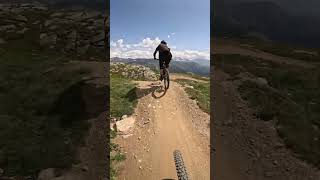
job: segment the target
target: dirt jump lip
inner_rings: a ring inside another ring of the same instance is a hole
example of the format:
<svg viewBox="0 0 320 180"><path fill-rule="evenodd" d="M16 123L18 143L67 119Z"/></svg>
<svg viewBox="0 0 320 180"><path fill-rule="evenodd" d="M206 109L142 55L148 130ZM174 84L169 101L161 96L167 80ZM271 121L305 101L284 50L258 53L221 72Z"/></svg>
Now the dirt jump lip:
<svg viewBox="0 0 320 180"><path fill-rule="evenodd" d="M153 82L144 81L140 82L141 81L136 81L136 83L141 84L135 88L135 90L139 99L143 97L149 95L147 94L151 94L154 99L159 99L165 96L167 92L168 89L166 89L162 86L164 85L156 84Z"/></svg>

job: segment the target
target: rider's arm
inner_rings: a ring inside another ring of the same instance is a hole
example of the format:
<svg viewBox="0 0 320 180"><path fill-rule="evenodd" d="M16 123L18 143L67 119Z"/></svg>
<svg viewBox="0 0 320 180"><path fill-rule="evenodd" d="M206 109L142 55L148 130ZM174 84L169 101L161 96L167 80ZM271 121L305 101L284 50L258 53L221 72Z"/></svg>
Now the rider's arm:
<svg viewBox="0 0 320 180"><path fill-rule="evenodd" d="M154 57L155 60L156 58L156 54L158 50L159 52L159 45L155 50L153 55Z"/></svg>

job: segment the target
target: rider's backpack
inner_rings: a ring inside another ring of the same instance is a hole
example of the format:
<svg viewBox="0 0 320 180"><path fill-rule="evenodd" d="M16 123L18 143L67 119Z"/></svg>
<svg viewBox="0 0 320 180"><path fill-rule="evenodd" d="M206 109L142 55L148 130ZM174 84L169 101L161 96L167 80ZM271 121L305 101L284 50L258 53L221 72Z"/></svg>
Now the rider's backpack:
<svg viewBox="0 0 320 180"><path fill-rule="evenodd" d="M170 48L168 52L167 50L165 53L165 60L168 62L170 62L172 58L172 53L171 55Z"/></svg>
<svg viewBox="0 0 320 180"><path fill-rule="evenodd" d="M168 61L171 61L172 57L172 54L169 50L168 55Z"/></svg>

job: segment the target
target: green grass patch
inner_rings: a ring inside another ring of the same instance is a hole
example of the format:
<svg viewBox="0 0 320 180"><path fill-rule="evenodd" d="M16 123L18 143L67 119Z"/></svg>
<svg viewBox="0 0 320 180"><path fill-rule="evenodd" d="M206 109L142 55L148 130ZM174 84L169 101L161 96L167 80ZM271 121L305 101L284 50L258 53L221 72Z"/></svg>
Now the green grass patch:
<svg viewBox="0 0 320 180"><path fill-rule="evenodd" d="M136 88L134 83L126 78L121 76L117 74L110 74L110 85L111 89L110 94L110 115L118 119L125 115L131 115L134 111L135 106L136 108L137 103ZM116 131L111 130L110 137L111 137L110 150L110 179L115 180L118 174L118 166L121 161L125 160L125 155L121 151L119 145L113 142L113 141L117 134Z"/></svg>
<svg viewBox="0 0 320 180"><path fill-rule="evenodd" d="M318 166L320 165L320 144L318 140L320 138L319 125L320 115L319 110L320 106L316 104L312 105L306 102L307 104L297 101L293 101L290 97L268 88L259 87L254 83L246 80L239 88L243 99L247 100L252 108L256 110L256 116L263 120L275 120L277 129L279 134L284 140L287 146L297 153L298 156ZM305 96L300 98L306 98Z"/></svg>
<svg viewBox="0 0 320 180"><path fill-rule="evenodd" d="M176 81L182 85L186 87L185 89L190 98L196 100L199 107L205 112L209 114L210 112L210 83L206 83L189 80L181 79L177 79Z"/></svg>
<svg viewBox="0 0 320 180"><path fill-rule="evenodd" d="M118 166L120 162L125 160L126 158L125 154L123 154L118 144L111 142L116 138L117 134L116 131L110 130L110 140L111 138L110 147L110 176L111 180L116 180L116 176L117 177L119 172L118 170Z"/></svg>
<svg viewBox="0 0 320 180"><path fill-rule="evenodd" d="M110 87L111 87L110 96L110 112L112 117L120 118L123 115L131 115L134 111L134 109L137 103L137 98L135 90L135 84L134 84L129 80L118 75L111 74L110 78L111 82Z"/></svg>

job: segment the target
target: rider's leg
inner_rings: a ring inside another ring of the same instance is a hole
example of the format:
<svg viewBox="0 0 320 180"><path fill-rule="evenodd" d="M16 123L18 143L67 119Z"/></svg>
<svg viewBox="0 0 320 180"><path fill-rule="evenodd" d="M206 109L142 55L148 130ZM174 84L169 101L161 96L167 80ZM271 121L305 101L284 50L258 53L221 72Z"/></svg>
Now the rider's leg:
<svg viewBox="0 0 320 180"><path fill-rule="evenodd" d="M160 69L160 74L162 77L164 70L164 69Z"/></svg>
<svg viewBox="0 0 320 180"><path fill-rule="evenodd" d="M160 59L159 61L160 71L160 79L162 82L163 78L163 74L165 66L164 68L163 65L163 60Z"/></svg>
<svg viewBox="0 0 320 180"><path fill-rule="evenodd" d="M163 69L160 69L160 81L164 80L163 79Z"/></svg>
<svg viewBox="0 0 320 180"><path fill-rule="evenodd" d="M169 60L165 60L165 67L168 68L169 66L170 61Z"/></svg>

